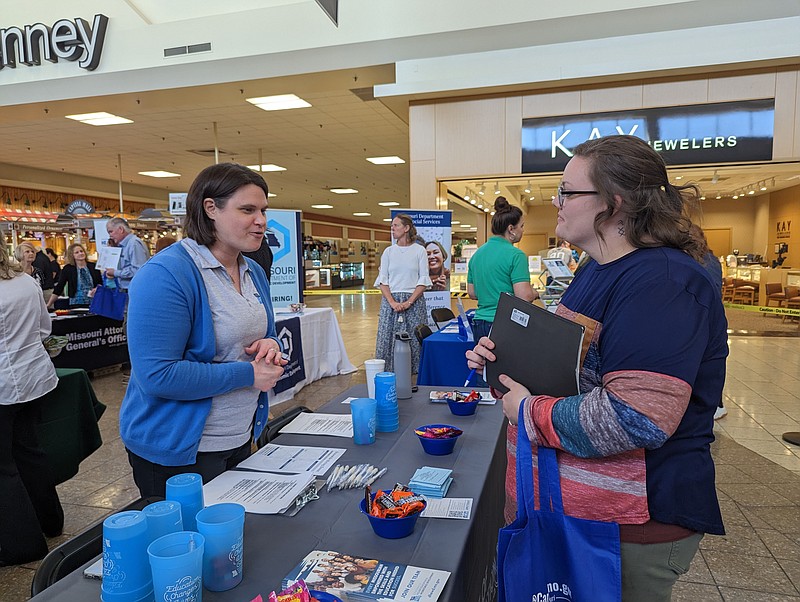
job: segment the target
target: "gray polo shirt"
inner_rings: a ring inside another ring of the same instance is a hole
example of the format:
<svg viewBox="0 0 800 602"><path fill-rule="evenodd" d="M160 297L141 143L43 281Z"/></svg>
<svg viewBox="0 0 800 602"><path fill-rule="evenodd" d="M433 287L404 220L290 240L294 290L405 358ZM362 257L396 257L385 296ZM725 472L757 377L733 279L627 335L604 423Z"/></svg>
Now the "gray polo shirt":
<svg viewBox="0 0 800 602"><path fill-rule="evenodd" d="M239 257L239 267L241 294L237 292L230 277L224 267L204 245L198 245L193 239L183 239L181 243L192 258L200 271L207 291L213 319L216 347L214 362L252 361L253 357L244 353L244 348L265 337L267 330L267 312L260 299L244 258ZM212 406L205 425L199 447L200 452L226 451L240 447L250 439L253 418L257 407L260 391L252 386L234 390L212 398Z"/></svg>

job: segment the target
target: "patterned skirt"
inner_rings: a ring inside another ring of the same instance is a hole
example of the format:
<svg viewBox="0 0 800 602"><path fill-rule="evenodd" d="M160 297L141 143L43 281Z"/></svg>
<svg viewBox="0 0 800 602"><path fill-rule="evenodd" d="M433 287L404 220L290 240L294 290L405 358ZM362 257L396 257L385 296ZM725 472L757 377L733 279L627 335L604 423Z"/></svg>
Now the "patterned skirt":
<svg viewBox="0 0 800 602"><path fill-rule="evenodd" d="M385 360L385 371L393 371L393 356L395 333L406 331L411 337L411 351L412 373L417 374L419 366L421 347L414 333L416 325L428 323L428 314L424 295L413 303L408 310L398 313L393 310L386 299L382 298L380 309L376 345L375 358ZM407 301L411 297L411 293L393 293L393 297L399 302Z"/></svg>

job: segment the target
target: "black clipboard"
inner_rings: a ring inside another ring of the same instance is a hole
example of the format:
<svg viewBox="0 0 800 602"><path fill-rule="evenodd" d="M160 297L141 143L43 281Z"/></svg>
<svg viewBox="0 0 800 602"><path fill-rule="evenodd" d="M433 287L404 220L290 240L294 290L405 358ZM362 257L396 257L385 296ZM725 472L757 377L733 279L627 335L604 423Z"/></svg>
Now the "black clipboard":
<svg viewBox="0 0 800 602"><path fill-rule="evenodd" d="M500 297L489 337L495 344L494 353L497 359L493 362L487 362L485 371L487 383L503 394L509 390L499 382L499 374L505 374L527 387L533 395L568 396L578 394L580 357L585 327L517 297L504 293Z"/></svg>

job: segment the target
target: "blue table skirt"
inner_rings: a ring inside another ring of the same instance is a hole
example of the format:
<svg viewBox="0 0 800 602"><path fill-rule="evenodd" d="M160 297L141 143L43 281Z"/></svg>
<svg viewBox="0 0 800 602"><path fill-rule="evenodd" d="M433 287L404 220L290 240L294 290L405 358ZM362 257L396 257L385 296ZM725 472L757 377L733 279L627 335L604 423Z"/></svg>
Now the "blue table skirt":
<svg viewBox="0 0 800 602"><path fill-rule="evenodd" d="M423 340L422 351L417 381L417 385L434 386L462 387L470 371L467 365L465 354L467 350L471 349L475 346L474 342L465 340L456 333L444 333L440 331L434 333ZM473 381L473 387L477 384Z"/></svg>

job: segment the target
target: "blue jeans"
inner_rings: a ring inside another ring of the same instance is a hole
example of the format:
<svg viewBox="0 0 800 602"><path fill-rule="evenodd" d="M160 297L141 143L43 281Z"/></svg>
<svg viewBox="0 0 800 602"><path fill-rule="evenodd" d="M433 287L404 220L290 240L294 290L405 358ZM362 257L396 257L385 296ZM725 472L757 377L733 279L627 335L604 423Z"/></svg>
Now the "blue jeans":
<svg viewBox="0 0 800 602"><path fill-rule="evenodd" d="M488 336L488 335L493 323L492 321L488 321L476 319L473 319L472 324L472 329L476 344L482 336Z"/></svg>

